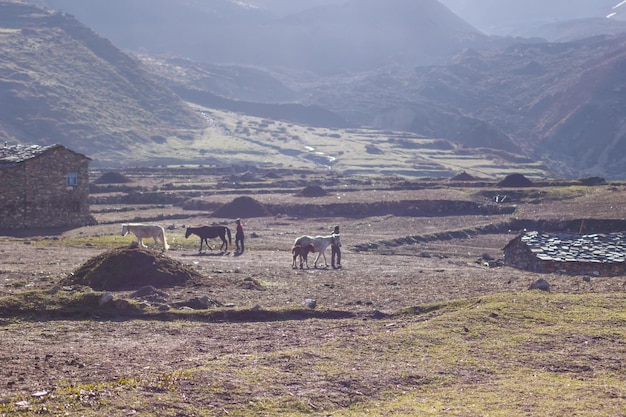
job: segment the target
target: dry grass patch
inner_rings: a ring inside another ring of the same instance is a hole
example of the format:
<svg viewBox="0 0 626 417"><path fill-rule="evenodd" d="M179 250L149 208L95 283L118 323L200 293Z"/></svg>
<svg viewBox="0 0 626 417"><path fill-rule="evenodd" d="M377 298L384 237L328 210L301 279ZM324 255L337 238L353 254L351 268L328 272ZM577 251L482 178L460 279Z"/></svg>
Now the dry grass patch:
<svg viewBox="0 0 626 417"><path fill-rule="evenodd" d="M55 387L52 395L28 399L25 406L22 396L3 399L0 412L20 411L20 415L39 415L42 410L76 412L89 416L107 412L171 415L181 412L199 415L273 415L278 416L331 415L338 416L379 415L585 415L611 416L624 414L626 382L623 377L626 363L626 298L621 294L556 295L534 291L499 295L420 306L381 319L367 320L368 334L363 333L363 318L326 321L311 319L300 325L302 341L290 347L282 345L280 335L262 350L239 347L237 352L201 351L165 372L133 370L117 381L100 380L73 390L62 384ZM182 332L177 321L166 326L173 332ZM318 326L316 332L308 332L308 325ZM224 338L223 344L238 343ZM353 337L345 331L354 328Z"/></svg>

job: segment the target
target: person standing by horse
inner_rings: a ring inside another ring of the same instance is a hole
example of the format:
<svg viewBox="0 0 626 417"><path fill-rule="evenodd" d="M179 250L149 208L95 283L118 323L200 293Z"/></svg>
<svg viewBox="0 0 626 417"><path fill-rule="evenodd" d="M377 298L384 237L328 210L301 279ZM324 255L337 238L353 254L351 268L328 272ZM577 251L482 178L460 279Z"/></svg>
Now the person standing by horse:
<svg viewBox="0 0 626 417"><path fill-rule="evenodd" d="M342 268L341 263L341 250L339 245L334 240L331 246L331 265L333 269L337 269ZM338 225L336 225L333 231L333 235L339 236L340 232L340 229ZM337 262L335 264L335 258Z"/></svg>
<svg viewBox="0 0 626 417"><path fill-rule="evenodd" d="M235 241L236 245L236 251L242 254L244 251L244 237L245 239L243 228L240 219L236 219L235 224L236 222L236 237Z"/></svg>

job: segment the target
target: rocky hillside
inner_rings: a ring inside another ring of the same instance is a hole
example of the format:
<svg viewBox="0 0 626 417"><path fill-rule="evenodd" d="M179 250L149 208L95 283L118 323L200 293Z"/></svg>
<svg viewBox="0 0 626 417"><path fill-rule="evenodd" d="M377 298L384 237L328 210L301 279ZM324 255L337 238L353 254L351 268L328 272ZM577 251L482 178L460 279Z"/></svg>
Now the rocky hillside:
<svg viewBox="0 0 626 417"><path fill-rule="evenodd" d="M164 143L170 135L180 135L180 131L203 127L203 120L171 91L155 81L136 60L123 53L107 40L99 36L69 15L39 8L20 1L2 0L0 4L0 126L0 141L42 144L60 143L89 156L110 151L110 158L133 149L137 143Z"/></svg>
<svg viewBox="0 0 626 417"><path fill-rule="evenodd" d="M559 162L565 175L570 170L577 175L584 173L617 177L623 173L626 160L626 119L618 111L626 105L626 81L623 76L626 70L626 35L594 38L570 43L519 43L501 51L483 52L468 50L456 56L448 65L417 68L412 70L382 71L364 78L330 84L324 88L318 88L310 101L337 112L355 123L371 125L383 129L394 129L418 132L433 137L446 137L473 147L487 147L511 150L519 149L538 158L549 158Z"/></svg>

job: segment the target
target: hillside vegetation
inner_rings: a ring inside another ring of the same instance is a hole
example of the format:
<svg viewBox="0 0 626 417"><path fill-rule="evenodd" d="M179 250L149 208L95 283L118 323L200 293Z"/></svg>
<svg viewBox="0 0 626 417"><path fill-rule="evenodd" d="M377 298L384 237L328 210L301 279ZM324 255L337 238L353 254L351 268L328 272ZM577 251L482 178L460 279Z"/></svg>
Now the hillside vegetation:
<svg viewBox="0 0 626 417"><path fill-rule="evenodd" d="M89 156L106 153L110 161L139 147L146 147L165 142L169 136L191 139L204 125L204 121L173 93L158 83L134 60L67 14L49 11L20 2L3 0L0 4L0 47L3 52L0 58L0 141L45 144L59 143Z"/></svg>
<svg viewBox="0 0 626 417"><path fill-rule="evenodd" d="M203 136L193 141L178 141L171 139L168 144L169 153L158 156L149 153L150 160L162 165L186 164L215 165L235 165L284 168L324 169L339 175L379 175L419 177L451 178L462 171L479 178L500 178L519 171L532 178L549 178L555 176L550 167L514 153L485 148L465 148L447 140L430 138L404 132L375 130L363 128L333 129L298 124L197 107L212 127L206 130ZM125 158L127 165L132 165L133 156L127 154ZM148 162L137 158L137 162ZM151 148L156 153L158 148Z"/></svg>

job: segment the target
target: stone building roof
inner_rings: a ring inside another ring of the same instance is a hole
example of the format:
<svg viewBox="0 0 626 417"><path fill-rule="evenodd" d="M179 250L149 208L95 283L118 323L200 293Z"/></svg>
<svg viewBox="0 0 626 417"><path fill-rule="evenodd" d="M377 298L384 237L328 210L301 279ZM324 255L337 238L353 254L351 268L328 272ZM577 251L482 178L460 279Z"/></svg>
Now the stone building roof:
<svg viewBox="0 0 626 417"><path fill-rule="evenodd" d="M592 234L587 235L567 234L552 234L533 231L522 234L520 241L527 246L536 257L543 261L572 262L622 263L626 261L626 233Z"/></svg>
<svg viewBox="0 0 626 417"><path fill-rule="evenodd" d="M22 145L5 145L0 147L0 164L5 165L19 163L38 156L55 147L61 145L51 145L47 146L35 145L26 146Z"/></svg>
<svg viewBox="0 0 626 417"><path fill-rule="evenodd" d="M0 147L0 167L5 167L11 165L17 164L41 155L50 150L57 148L64 148L62 145L56 144L46 146L36 145L31 145L27 146L23 145L5 145Z"/></svg>

